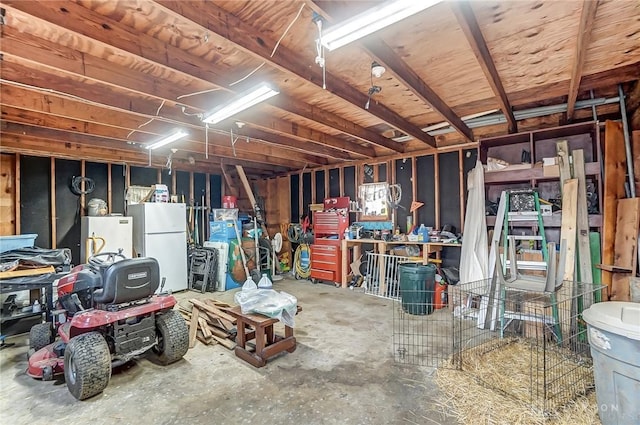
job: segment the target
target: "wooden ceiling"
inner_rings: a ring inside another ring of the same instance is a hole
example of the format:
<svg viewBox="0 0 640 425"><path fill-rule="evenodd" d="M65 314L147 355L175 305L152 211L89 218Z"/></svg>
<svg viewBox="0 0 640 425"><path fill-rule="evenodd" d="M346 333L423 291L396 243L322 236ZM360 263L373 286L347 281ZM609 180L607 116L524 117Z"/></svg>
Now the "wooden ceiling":
<svg viewBox="0 0 640 425"><path fill-rule="evenodd" d="M51 1L1 0L1 151L146 165L163 166L174 147L174 166L215 173L223 166L241 164L252 176L268 176L293 170L434 149L471 142L482 136L591 117L591 109L575 109L576 100L588 98L592 89L598 98L616 94L617 84L637 80L640 67L640 1L521 1L443 2L364 39L325 54L326 76L316 63L318 30L313 16L322 16L324 29L378 3L373 1L273 0L235 1L103 0ZM281 94L209 129L207 134L199 116L250 86L266 80L279 88ZM532 122L516 122L513 110L567 102L569 113ZM506 115L507 123L471 129L461 118L498 109ZM189 130L189 139L154 151L150 159L144 145L172 132L176 127ZM445 121L456 131L434 137L421 129ZM374 59L388 69L380 79L370 76ZM373 96L368 110L364 108L371 83L383 89ZM600 114L617 113L616 104L597 107Z"/></svg>

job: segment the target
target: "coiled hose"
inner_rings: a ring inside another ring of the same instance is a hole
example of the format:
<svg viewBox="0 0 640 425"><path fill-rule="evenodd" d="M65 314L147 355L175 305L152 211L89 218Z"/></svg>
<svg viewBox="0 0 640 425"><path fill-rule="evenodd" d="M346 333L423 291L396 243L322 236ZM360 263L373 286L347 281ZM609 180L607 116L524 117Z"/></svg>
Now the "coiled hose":
<svg viewBox="0 0 640 425"><path fill-rule="evenodd" d="M294 255L294 271L296 279L309 279L311 272L311 250L309 244L301 243L297 248Z"/></svg>

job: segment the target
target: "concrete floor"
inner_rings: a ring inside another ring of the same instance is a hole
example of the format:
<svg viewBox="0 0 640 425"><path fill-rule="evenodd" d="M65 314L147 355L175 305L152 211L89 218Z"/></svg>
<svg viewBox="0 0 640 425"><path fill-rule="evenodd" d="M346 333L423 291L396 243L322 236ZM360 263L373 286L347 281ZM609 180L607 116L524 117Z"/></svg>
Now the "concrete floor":
<svg viewBox="0 0 640 425"><path fill-rule="evenodd" d="M303 310L296 318L295 335L299 344L295 352L274 358L263 368L257 369L244 362L222 346L205 346L198 342L181 361L167 367L159 366L143 357L115 370L108 386L102 394L82 402L76 401L67 390L64 380L42 382L25 375L28 341L26 335L6 339L16 345L0 351L0 419L5 423L15 425L59 422L70 424L110 424L114 422L140 424L456 424L456 420L442 415L433 404L439 393L430 376L434 369L394 364L392 353L392 302L349 290L338 289L328 285L286 279L275 283L274 288L294 294ZM210 297L233 303L233 291L203 295L187 291L175 295L184 306L190 298Z"/></svg>

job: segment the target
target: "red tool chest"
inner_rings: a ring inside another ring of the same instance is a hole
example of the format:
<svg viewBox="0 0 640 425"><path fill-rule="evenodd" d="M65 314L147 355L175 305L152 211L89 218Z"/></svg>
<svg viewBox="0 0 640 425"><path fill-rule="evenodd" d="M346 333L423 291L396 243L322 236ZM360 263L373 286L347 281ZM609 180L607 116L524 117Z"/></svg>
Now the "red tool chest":
<svg viewBox="0 0 640 425"><path fill-rule="evenodd" d="M313 213L314 239L314 243L311 247L311 278L320 280L331 281L335 283L341 282L342 261L341 244L345 231L349 225L348 203L346 208L342 208L330 211L317 211Z"/></svg>

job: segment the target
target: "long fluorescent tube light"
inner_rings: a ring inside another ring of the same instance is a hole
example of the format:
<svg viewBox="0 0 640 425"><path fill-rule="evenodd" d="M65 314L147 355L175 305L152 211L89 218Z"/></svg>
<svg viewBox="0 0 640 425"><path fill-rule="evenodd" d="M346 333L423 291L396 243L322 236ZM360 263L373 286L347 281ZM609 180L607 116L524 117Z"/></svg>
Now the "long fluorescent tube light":
<svg viewBox="0 0 640 425"><path fill-rule="evenodd" d="M443 0L395 0L370 9L356 16L341 23L330 27L326 32L322 34L321 41L324 46L330 50L336 49L388 26L428 8L442 1Z"/></svg>
<svg viewBox="0 0 640 425"><path fill-rule="evenodd" d="M207 116L202 119L203 123L216 124L236 114L280 93L264 82L258 86L240 95L234 100L219 109L215 110Z"/></svg>
<svg viewBox="0 0 640 425"><path fill-rule="evenodd" d="M180 130L156 142L146 146L147 149L152 150L166 145L176 141L187 136L188 134L185 130Z"/></svg>

